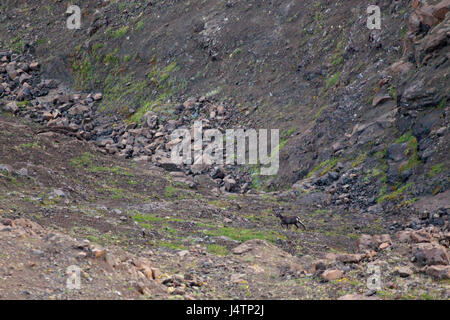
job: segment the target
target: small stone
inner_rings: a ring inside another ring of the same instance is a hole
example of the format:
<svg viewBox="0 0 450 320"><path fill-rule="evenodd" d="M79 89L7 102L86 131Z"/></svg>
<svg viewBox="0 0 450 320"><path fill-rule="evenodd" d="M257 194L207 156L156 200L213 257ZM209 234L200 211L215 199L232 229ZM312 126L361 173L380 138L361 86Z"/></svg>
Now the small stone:
<svg viewBox="0 0 450 320"><path fill-rule="evenodd" d="M157 268L151 268L153 276L153 279L159 279L161 277L161 273L159 269Z"/></svg>
<svg viewBox="0 0 450 320"><path fill-rule="evenodd" d="M40 63L38 62L32 62L29 66L30 69L32 70L36 70L40 68Z"/></svg>
<svg viewBox="0 0 450 320"><path fill-rule="evenodd" d="M181 138L178 138L174 139L168 142L165 146L166 150L172 150L173 146L174 147L183 141Z"/></svg>
<svg viewBox="0 0 450 320"><path fill-rule="evenodd" d="M77 258L81 258L82 259L87 257L87 253L85 252L78 252L76 255Z"/></svg>
<svg viewBox="0 0 450 320"><path fill-rule="evenodd" d="M11 101L13 102L10 102L1 108L4 110L2 111L14 113L18 111L19 109L16 102L15 101Z"/></svg>
<svg viewBox="0 0 450 320"><path fill-rule="evenodd" d="M189 251L187 250L182 250L178 252L177 253L178 256L183 257L189 254Z"/></svg>
<svg viewBox="0 0 450 320"><path fill-rule="evenodd" d="M420 230L411 232L410 235L410 239L414 242L416 243L420 243L431 242L433 239L432 235L427 231L423 229Z"/></svg>
<svg viewBox="0 0 450 320"><path fill-rule="evenodd" d="M13 223L11 219L4 218L6 219L2 219L0 222L2 224L6 226L12 226Z"/></svg>
<svg viewBox="0 0 450 320"><path fill-rule="evenodd" d="M443 136L445 133L447 129L446 127L442 127L437 130L436 131L436 135L441 136Z"/></svg>
<svg viewBox="0 0 450 320"><path fill-rule="evenodd" d="M44 252L41 250L36 249L32 249L31 253L34 255L42 257L43 255L44 257Z"/></svg>
<svg viewBox="0 0 450 320"><path fill-rule="evenodd" d="M376 255L377 257L377 252L373 250L367 250L366 253L366 257L369 259L371 259L375 257Z"/></svg>
<svg viewBox="0 0 450 320"><path fill-rule="evenodd" d="M21 169L17 171L17 174L24 177L28 176L28 172L27 168L21 168Z"/></svg>
<svg viewBox="0 0 450 320"><path fill-rule="evenodd" d="M147 279L154 279L153 277L153 273L151 268L147 267L144 267L142 270L143 273Z"/></svg>
<svg viewBox="0 0 450 320"><path fill-rule="evenodd" d="M74 245L75 248L80 249L88 249L90 246L90 241L86 239Z"/></svg>
<svg viewBox="0 0 450 320"><path fill-rule="evenodd" d="M224 106L223 105L219 105L217 108L217 112L220 116L221 115L225 114L226 111Z"/></svg>
<svg viewBox="0 0 450 320"><path fill-rule="evenodd" d="M384 250L390 247L390 244L386 242L383 242L385 243L380 244L379 248L380 250Z"/></svg>
<svg viewBox="0 0 450 320"><path fill-rule="evenodd" d="M236 180L235 180L230 177L225 177L223 181L224 181L225 189L225 190L229 192L232 191L235 187L237 183L236 184Z"/></svg>
<svg viewBox="0 0 450 320"><path fill-rule="evenodd" d="M19 83L22 84L25 82L29 81L32 77L28 74L27 73L23 73L19 78Z"/></svg>
<svg viewBox="0 0 450 320"><path fill-rule="evenodd" d="M401 277L404 278L411 276L413 273L413 271L408 267L396 267L394 271L397 274Z"/></svg>
<svg viewBox="0 0 450 320"><path fill-rule="evenodd" d="M243 281L245 276L245 274L239 273L233 273L231 276L230 281L233 283L239 283Z"/></svg>
<svg viewBox="0 0 450 320"><path fill-rule="evenodd" d="M54 189L53 192L53 194L59 197L66 197L66 194L60 189Z"/></svg>
<svg viewBox="0 0 450 320"><path fill-rule="evenodd" d="M190 98L183 103L184 108L188 110L192 109L193 108L194 108L196 100L196 99L192 97Z"/></svg>
<svg viewBox="0 0 450 320"><path fill-rule="evenodd" d="M171 293L174 295L179 295L181 296L185 294L185 290L182 288L177 288Z"/></svg>
<svg viewBox="0 0 450 320"><path fill-rule="evenodd" d="M377 94L376 94L372 102L372 106L374 106L374 107L381 103L386 102L384 101L392 100L392 98L389 94L379 93Z"/></svg>
<svg viewBox="0 0 450 320"><path fill-rule="evenodd" d="M50 120L54 118L53 114L49 112L44 112L42 115L43 119L46 121Z"/></svg>
<svg viewBox="0 0 450 320"><path fill-rule="evenodd" d="M400 242L406 243L411 241L411 231L400 231L397 233L397 237Z"/></svg>
<svg viewBox="0 0 450 320"><path fill-rule="evenodd" d="M93 248L91 251L92 257L96 259L102 258L106 256L107 252L107 250L106 249L98 248Z"/></svg>
<svg viewBox="0 0 450 320"><path fill-rule="evenodd" d="M331 281L339 279L343 277L343 273L341 270L335 269L327 269L329 270L325 270L321 275L322 279L323 279L327 281Z"/></svg>
<svg viewBox="0 0 450 320"><path fill-rule="evenodd" d="M11 232L12 231L12 227L11 226L7 226L1 229L0 230L2 232Z"/></svg>

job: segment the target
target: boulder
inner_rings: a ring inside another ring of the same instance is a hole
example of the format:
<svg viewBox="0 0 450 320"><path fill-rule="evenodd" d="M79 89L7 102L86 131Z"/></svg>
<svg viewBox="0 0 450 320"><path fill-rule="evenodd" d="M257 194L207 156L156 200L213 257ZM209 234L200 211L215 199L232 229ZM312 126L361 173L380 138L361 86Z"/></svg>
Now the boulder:
<svg viewBox="0 0 450 320"><path fill-rule="evenodd" d="M391 161L398 162L402 161L406 159L406 151L408 147L408 143L395 143L390 145L387 149L386 158Z"/></svg>
<svg viewBox="0 0 450 320"><path fill-rule="evenodd" d="M225 190L229 192L234 190L237 184L236 180L230 177L225 177L223 181L224 181Z"/></svg>
<svg viewBox="0 0 450 320"><path fill-rule="evenodd" d="M396 274L403 278L409 277L409 276L413 275L414 272L408 267L396 267L394 271L395 273Z"/></svg>
<svg viewBox="0 0 450 320"><path fill-rule="evenodd" d="M434 265L430 266L426 266L422 271L436 279L440 280L445 279L450 279L450 266L446 265Z"/></svg>
<svg viewBox="0 0 450 320"><path fill-rule="evenodd" d="M40 63L38 62L32 62L31 64L30 62L29 68L32 70L38 70L40 67Z"/></svg>
<svg viewBox="0 0 450 320"><path fill-rule="evenodd" d="M102 93L95 93L92 97L94 101L97 101L101 100L103 96Z"/></svg>
<svg viewBox="0 0 450 320"><path fill-rule="evenodd" d="M3 111L7 112L16 113L19 109L16 102L14 101L8 103L2 107Z"/></svg>
<svg viewBox="0 0 450 320"><path fill-rule="evenodd" d="M330 281L337 280L343 277L343 273L341 270L335 269L327 269L329 270L325 270L321 275L321 278L327 281Z"/></svg>
<svg viewBox="0 0 450 320"><path fill-rule="evenodd" d="M407 230L403 231L399 231L397 234L397 237L400 242L402 242L407 243L411 241L411 238L412 230Z"/></svg>
<svg viewBox="0 0 450 320"><path fill-rule="evenodd" d="M192 97L190 97L190 98L186 100L183 104L184 108L188 110L189 110L195 107L196 101L196 99Z"/></svg>
<svg viewBox="0 0 450 320"><path fill-rule="evenodd" d="M421 23L429 27L433 27L443 21L447 12L450 11L450 0L443 0L435 5L428 5L426 1L422 0L413 0L412 5L415 14Z"/></svg>
<svg viewBox="0 0 450 320"><path fill-rule="evenodd" d="M147 127L151 129L157 129L159 122L158 116L152 112L150 111L149 111L142 117L144 127Z"/></svg>
<svg viewBox="0 0 450 320"><path fill-rule="evenodd" d="M366 256L363 254L339 254L336 256L336 260L345 263L358 263Z"/></svg>
<svg viewBox="0 0 450 320"><path fill-rule="evenodd" d="M431 242L433 239L432 235L430 233L423 229L421 229L419 230L410 232L410 240L414 242L415 243L420 243Z"/></svg>
<svg viewBox="0 0 450 320"><path fill-rule="evenodd" d="M393 99L389 94L385 93L379 93L377 94L376 94L373 100L372 105L374 107L385 102Z"/></svg>
<svg viewBox="0 0 450 320"><path fill-rule="evenodd" d="M436 243L419 243L413 246L413 254L419 264L424 265L449 265L449 257L446 248Z"/></svg>

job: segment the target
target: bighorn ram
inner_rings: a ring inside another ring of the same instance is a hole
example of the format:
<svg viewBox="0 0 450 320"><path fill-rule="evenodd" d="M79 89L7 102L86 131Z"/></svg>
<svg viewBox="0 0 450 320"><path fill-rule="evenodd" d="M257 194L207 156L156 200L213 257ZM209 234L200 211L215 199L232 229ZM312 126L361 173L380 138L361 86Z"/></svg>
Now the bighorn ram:
<svg viewBox="0 0 450 320"><path fill-rule="evenodd" d="M275 214L281 221L281 226L283 226L285 225L287 229L288 229L291 224L295 225L298 229L299 227L298 223L299 224L306 230L306 226L303 224L298 216L282 216L281 211L282 210L278 210Z"/></svg>

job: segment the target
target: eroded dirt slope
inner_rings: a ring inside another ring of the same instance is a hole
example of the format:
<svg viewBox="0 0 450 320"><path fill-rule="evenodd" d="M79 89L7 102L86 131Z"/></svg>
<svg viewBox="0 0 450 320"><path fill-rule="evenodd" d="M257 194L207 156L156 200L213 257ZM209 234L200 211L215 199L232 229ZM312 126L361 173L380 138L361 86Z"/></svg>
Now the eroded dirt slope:
<svg viewBox="0 0 450 320"><path fill-rule="evenodd" d="M94 145L57 133L37 133L41 127L2 114L0 139L2 147L0 185L0 203L2 252L0 293L2 298L37 299L63 299L210 298L272 298L281 299L340 298L445 298L448 294L446 249L449 236L433 228L414 233L359 239L362 233L380 234L386 232L390 223L376 214L364 216L348 213L327 205L327 195L314 192L298 198L289 193L239 196L228 193L214 196L208 188L193 190L161 169L148 165L101 154ZM286 213L298 214L298 208L302 208L301 216L308 229L283 229L272 212L281 206L285 208ZM373 292L367 289L367 264L373 262L382 269L383 290ZM67 269L71 264L82 268L82 290L66 290ZM431 248L415 248L415 243L430 242ZM411 257L417 257L417 264L409 262Z"/></svg>

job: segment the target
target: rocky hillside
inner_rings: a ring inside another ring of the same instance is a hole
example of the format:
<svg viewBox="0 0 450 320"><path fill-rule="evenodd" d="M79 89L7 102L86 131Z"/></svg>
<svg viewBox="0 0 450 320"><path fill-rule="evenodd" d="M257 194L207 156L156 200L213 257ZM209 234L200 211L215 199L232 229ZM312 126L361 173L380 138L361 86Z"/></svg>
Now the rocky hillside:
<svg viewBox="0 0 450 320"><path fill-rule="evenodd" d="M367 29L366 1L139 1L82 1L82 28L76 31L66 29L66 2L45 0L38 3L31 1L4 1L0 9L0 51L0 237L5 244L0 263L0 298L232 298L306 299L311 298L447 298L449 293L449 193L448 126L450 1L376 1L382 12L381 30ZM169 159L171 149L179 142L170 137L175 129L190 128L196 120L205 128L280 128L280 173L270 177L259 175L260 166L208 166L196 161L193 165L175 166ZM82 267L84 288L73 293L64 289L66 267L74 264ZM275 214L299 215L308 230L282 229ZM383 287L377 290L367 289L368 268L374 265L381 267ZM10 290L25 277L31 280L22 289ZM50 270L44 277L32 272L40 267Z"/></svg>

